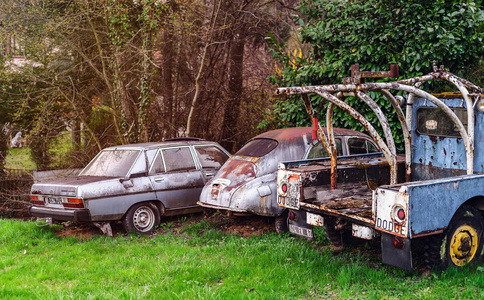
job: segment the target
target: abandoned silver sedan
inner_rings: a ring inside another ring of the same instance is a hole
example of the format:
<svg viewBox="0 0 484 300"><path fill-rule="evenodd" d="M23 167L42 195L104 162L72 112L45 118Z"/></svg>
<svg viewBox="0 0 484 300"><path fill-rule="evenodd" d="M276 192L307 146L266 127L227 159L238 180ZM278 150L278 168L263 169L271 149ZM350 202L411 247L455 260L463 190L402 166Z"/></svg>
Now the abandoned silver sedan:
<svg viewBox="0 0 484 300"><path fill-rule="evenodd" d="M32 185L30 198L33 205L28 208L29 214L35 217L51 218L55 220L69 220L77 222L92 222L103 229L110 221L121 220L127 232L150 233L159 225L161 216L190 213L202 210L196 203L204 185L220 168L231 155L217 143L195 139L174 139L163 142L116 146L104 149L82 170L78 176L59 179Z"/></svg>
<svg viewBox="0 0 484 300"><path fill-rule="evenodd" d="M287 210L277 205L277 191L276 180L278 163L284 161L328 157L327 153L321 142L315 145L312 142L312 127L303 128L289 128L270 131L252 138L249 142L227 161L217 174L204 188L200 196L200 205L207 208L226 210L236 215L254 214L263 216L276 217L276 232L287 232ZM376 145L368 135L352 130L334 128L334 132L337 151L338 156L346 155L370 153L379 151Z"/></svg>

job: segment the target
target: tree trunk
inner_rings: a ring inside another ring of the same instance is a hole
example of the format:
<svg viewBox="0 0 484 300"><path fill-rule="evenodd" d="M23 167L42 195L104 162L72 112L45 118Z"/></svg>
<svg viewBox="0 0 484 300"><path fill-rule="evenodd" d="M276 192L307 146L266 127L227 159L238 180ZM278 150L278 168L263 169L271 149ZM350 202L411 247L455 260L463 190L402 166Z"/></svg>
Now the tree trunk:
<svg viewBox="0 0 484 300"><path fill-rule="evenodd" d="M173 51L173 25L169 22L164 29L164 33L163 35L164 39L162 49L162 79L161 83L162 87L163 103L163 117L165 137L174 137L174 127L171 121L173 113L173 100L174 96L173 83L173 62L174 58Z"/></svg>
<svg viewBox="0 0 484 300"><path fill-rule="evenodd" d="M240 112L240 102L242 98L243 86L243 75L244 51L246 32L246 24L241 24L237 30L230 48L229 59L229 75L228 98L225 108L225 112L222 127L222 144L228 151L235 152L235 142L237 134L237 122Z"/></svg>

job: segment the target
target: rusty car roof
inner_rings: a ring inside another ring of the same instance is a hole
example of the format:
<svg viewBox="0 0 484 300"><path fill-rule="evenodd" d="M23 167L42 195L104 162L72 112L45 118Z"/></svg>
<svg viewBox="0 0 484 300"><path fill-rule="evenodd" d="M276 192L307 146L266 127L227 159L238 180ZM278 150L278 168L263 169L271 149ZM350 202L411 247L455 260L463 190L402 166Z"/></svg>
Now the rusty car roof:
<svg viewBox="0 0 484 300"><path fill-rule="evenodd" d="M256 136L250 140L257 139L273 139L279 142L289 142L300 138L305 135L312 135L312 127L294 127L288 128L278 129L266 132ZM335 136L359 136L370 137L363 133L356 131L348 129L335 128L333 129ZM323 127L323 131L327 132L325 127Z"/></svg>

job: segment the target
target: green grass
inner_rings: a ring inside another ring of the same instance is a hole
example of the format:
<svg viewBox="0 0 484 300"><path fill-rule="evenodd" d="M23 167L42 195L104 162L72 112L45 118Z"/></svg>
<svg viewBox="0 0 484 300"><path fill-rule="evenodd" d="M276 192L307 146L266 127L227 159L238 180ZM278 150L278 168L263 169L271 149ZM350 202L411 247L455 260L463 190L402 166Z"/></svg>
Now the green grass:
<svg viewBox="0 0 484 300"><path fill-rule="evenodd" d="M89 239L83 240L72 237L59 237L55 233L59 226L37 227L35 223L10 220L0 220L0 298L5 299L229 299L315 299L319 298L354 299L475 299L484 297L484 270L482 263L471 268L450 269L442 273L430 273L425 275L416 271L409 273L380 264L379 258L352 250L334 253L327 247L319 247L305 240L288 235L280 236L275 233L247 238L227 234L220 231L207 220L186 227L182 233L170 228L163 228L164 234L159 233L152 237L118 236L111 238L96 235Z"/></svg>
<svg viewBox="0 0 484 300"><path fill-rule="evenodd" d="M12 148L7 151L5 169L22 169L31 170L37 167L35 163L31 158L30 153L30 148L26 146L21 148ZM67 132L63 132L53 141L49 153L52 157L52 162L50 166L55 167L62 166L65 162L66 155L72 151L72 144L70 134Z"/></svg>
<svg viewBox="0 0 484 300"><path fill-rule="evenodd" d="M5 163L5 169L22 169L31 170L37 167L30 157L30 149L27 147L23 147L21 148L12 148L8 150Z"/></svg>

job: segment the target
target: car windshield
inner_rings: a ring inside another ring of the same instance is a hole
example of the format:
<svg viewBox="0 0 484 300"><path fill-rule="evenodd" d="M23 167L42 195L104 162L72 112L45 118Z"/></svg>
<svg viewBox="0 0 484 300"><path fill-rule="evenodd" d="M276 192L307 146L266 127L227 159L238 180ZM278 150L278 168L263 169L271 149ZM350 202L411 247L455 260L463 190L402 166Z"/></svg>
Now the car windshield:
<svg viewBox="0 0 484 300"><path fill-rule="evenodd" d="M255 157L261 157L267 154L277 147L278 143L277 141L270 139L254 139L248 143L235 154L236 155L241 155Z"/></svg>
<svg viewBox="0 0 484 300"><path fill-rule="evenodd" d="M96 156L94 160L84 169L80 176L97 176L120 177L125 177L131 168L139 154L140 150L103 150L100 154Z"/></svg>

